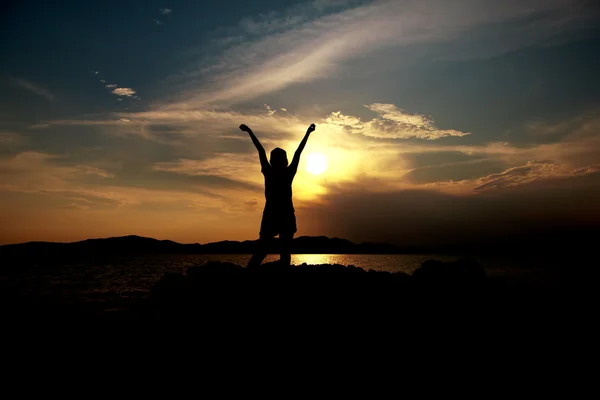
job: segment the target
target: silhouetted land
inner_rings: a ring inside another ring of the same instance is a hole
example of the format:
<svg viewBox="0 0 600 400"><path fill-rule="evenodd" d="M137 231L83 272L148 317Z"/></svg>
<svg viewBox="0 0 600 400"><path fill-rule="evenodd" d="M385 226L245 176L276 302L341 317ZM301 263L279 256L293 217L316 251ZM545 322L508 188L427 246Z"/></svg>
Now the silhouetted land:
<svg viewBox="0 0 600 400"><path fill-rule="evenodd" d="M219 319L224 316L241 320L294 318L301 322L318 320L321 324L358 324L371 320L392 324L399 323L406 317L474 317L479 320L514 321L518 318L533 319L550 317L560 309L557 300L558 287L539 288L533 291L528 287L510 286L504 279L488 277L482 266L468 259L445 263L429 259L411 275L367 270L353 266L331 265L281 267L276 261L253 268L243 268L235 264L215 262L189 268L186 274L167 274L153 287L146 312L150 311L152 317L186 319L198 315L209 320Z"/></svg>
<svg viewBox="0 0 600 400"><path fill-rule="evenodd" d="M45 260L64 259L92 259L109 255L158 254L250 254L254 252L257 241L223 241L205 244L183 244L167 240L159 240L136 236L125 236L100 239L91 239L70 243L42 242L31 242L20 244L0 246L0 260L10 259L17 262L35 259ZM373 243L364 243L356 244L345 239L303 236L293 239L293 252L297 254L397 254L409 252L417 249L402 248L387 244ZM279 254L279 240L275 239L273 245L269 250L274 254Z"/></svg>
<svg viewBox="0 0 600 400"><path fill-rule="evenodd" d="M408 246L399 246L382 243L354 243L348 240L323 236L313 237L303 236L293 239L292 254L441 254L467 256L482 254L501 255L514 254L519 256L532 258L561 256L570 259L574 257L583 257L595 247L600 235L600 230L580 230L540 233L529 235L515 236L492 242L479 242L475 240L467 244L455 244ZM12 265L16 264L70 260L92 260L114 255L157 254L253 254L258 240L238 241L225 241L203 244L183 244L168 240L160 240L136 236L125 236L99 239L90 239L73 243L35 242L0 246L0 265ZM268 253L279 254L279 242L276 237Z"/></svg>
<svg viewBox="0 0 600 400"><path fill-rule="evenodd" d="M34 278L67 260L95 260L117 255L194 253L199 254L250 254L255 241L237 242L228 241L206 244L183 244L133 236L117 238L95 239L72 243L28 243L0 247L0 310L4 321L14 318L29 321L77 321L81 320L106 321L184 321L197 323L203 326L228 326L259 323L272 326L284 321L290 323L327 325L380 324L406 323L407 318L466 318L470 321L485 321L495 324L530 324L540 320L551 321L564 308L558 296L566 286L540 286L512 285L502 278L487 276L483 267L470 259L446 263L428 260L412 274L381 272L349 266L333 265L283 267L277 263L268 263L256 268L246 268L233 264L216 262L190 267L185 274L168 273L158 280L148 295L141 301L119 304L110 311L100 304L71 302L66 303L57 297L32 295L18 290L18 285L12 285L24 269ZM403 248L382 244L363 243L355 244L347 240L322 237L298 237L294 243L296 253L390 254L406 252ZM592 267L580 256L556 257L555 267L562 272L567 287L577 287L587 280ZM541 253L533 252L528 257L541 257ZM65 282L65 291L69 291L69 282Z"/></svg>

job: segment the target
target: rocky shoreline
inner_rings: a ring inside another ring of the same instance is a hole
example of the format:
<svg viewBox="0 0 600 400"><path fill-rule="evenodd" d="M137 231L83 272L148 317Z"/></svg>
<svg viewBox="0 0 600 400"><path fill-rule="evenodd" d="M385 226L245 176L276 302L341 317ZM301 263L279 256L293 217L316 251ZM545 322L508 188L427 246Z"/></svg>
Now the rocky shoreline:
<svg viewBox="0 0 600 400"><path fill-rule="evenodd" d="M383 272L342 265L306 265L283 267L276 262L249 269L234 264L215 262L189 268L186 274L165 274L151 290L146 310L151 318L182 319L199 318L205 321L237 321L271 323L278 321L329 324L363 321L383 321L401 313L404 317L443 316L511 319L519 316L526 318L533 313L540 318L551 312L558 293L556 288L535 289L511 286L504 278L489 277L481 265L471 260L462 260L446 263L428 259L412 274Z"/></svg>
<svg viewBox="0 0 600 400"><path fill-rule="evenodd" d="M519 318L526 323L533 314L536 318L549 317L557 305L558 288L535 288L512 286L503 278L487 276L485 269L475 261L464 259L451 262L427 260L412 275L368 270L353 266L333 265L305 265L283 267L276 262L264 264L255 268L247 268L231 263L215 262L189 267L185 273L166 273L153 286L146 299L118 308L107 310L96 309L92 306L66 305L36 302L36 299L9 299L4 304L14 317L32 320L72 320L137 322L187 321L210 327L215 324L232 326L253 324L270 325L295 323L323 325L357 323L384 323L395 321L400 314L405 321L409 318L466 318L509 322Z"/></svg>

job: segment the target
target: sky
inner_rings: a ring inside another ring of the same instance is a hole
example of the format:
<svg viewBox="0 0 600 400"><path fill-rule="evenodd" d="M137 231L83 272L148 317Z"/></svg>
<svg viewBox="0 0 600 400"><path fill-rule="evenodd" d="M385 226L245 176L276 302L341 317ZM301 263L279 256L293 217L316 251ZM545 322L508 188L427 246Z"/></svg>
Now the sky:
<svg viewBox="0 0 600 400"><path fill-rule="evenodd" d="M367 1L353 0L274 1L60 1L8 1L1 18L0 61L0 244L34 241L70 241L132 234L187 243L257 239L264 200L264 186L256 151L240 124L250 125L268 152L280 146L291 156L311 122L317 125L303 154L293 188L299 235L322 235L408 245L489 241L562 229L597 228L600 222L600 7L592 0L426 0ZM319 175L307 160L324 161Z"/></svg>

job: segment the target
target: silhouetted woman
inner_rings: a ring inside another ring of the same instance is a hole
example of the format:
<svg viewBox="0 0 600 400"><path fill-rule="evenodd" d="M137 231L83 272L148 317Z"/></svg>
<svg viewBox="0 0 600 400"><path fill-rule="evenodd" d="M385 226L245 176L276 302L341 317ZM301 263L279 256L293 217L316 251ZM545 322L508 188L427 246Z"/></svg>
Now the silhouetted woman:
<svg viewBox="0 0 600 400"><path fill-rule="evenodd" d="M281 264L289 267L291 259L291 243L296 230L296 221L292 198L292 182L297 171L301 154L311 133L315 130L315 125L311 124L294 155L292 162L289 166L286 151L280 148L276 148L271 152L270 163L267 159L265 150L249 127L243 124L239 128L248 133L257 149L265 182L265 194L266 202L261 223L259 247L248 263L248 267L260 265L267 254L266 250L268 245L275 236L279 235L281 248L280 253Z"/></svg>

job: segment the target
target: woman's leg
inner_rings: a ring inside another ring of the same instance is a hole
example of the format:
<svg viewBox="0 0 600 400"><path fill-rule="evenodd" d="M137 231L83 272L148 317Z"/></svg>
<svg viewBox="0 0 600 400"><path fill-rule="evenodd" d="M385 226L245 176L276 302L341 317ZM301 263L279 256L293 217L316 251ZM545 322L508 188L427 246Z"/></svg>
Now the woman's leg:
<svg viewBox="0 0 600 400"><path fill-rule="evenodd" d="M281 246L280 251L280 264L284 266L289 266L291 263L291 247L293 239L294 233L282 233L278 236L280 237L280 242Z"/></svg>
<svg viewBox="0 0 600 400"><path fill-rule="evenodd" d="M254 267L259 266L264 259L267 255L267 249L272 240L274 236L265 234L260 234L260 236L257 247L254 254L248 262L247 267Z"/></svg>

